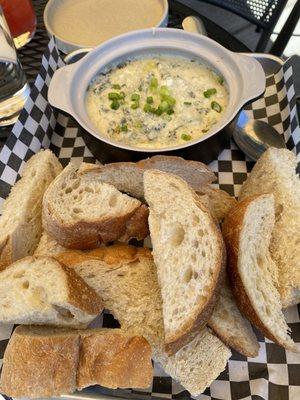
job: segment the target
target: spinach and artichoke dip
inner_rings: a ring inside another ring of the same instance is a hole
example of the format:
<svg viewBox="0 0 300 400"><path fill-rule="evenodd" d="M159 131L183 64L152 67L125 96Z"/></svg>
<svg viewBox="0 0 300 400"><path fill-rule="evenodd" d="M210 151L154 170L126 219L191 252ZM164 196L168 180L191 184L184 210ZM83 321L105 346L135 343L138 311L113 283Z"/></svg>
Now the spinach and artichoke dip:
<svg viewBox="0 0 300 400"><path fill-rule="evenodd" d="M197 61L179 57L163 56L149 58L132 59L112 68L108 72L99 74L91 83L88 88L86 98L86 105L88 116L99 132L116 141L135 147L157 149L182 144L200 137L209 131L211 127L219 121L228 103L228 92L222 77Z"/></svg>

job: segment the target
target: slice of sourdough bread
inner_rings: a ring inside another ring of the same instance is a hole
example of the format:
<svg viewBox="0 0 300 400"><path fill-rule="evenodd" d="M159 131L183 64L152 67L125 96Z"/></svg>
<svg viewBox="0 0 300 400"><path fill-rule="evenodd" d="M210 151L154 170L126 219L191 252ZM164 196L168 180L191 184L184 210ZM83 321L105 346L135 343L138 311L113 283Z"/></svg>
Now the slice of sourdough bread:
<svg viewBox="0 0 300 400"><path fill-rule="evenodd" d="M95 384L114 389L119 388L147 388L151 385L153 376L153 369L151 361L151 347L144 337L135 335L131 335L120 329L89 329L91 330L80 331L80 348L79 363L77 377L77 389L82 389Z"/></svg>
<svg viewBox="0 0 300 400"><path fill-rule="evenodd" d="M174 353L193 339L200 329L206 325L212 313L217 297L217 293L225 265L226 257L222 236L208 209L201 203L198 196L181 178L155 170L149 170L144 173L144 181L145 197L149 207L149 226L153 249L154 260L157 267L158 279L162 295L166 351L170 354Z"/></svg>
<svg viewBox="0 0 300 400"><path fill-rule="evenodd" d="M50 325L76 327L83 327L88 325L103 309L102 302L94 290L88 286L82 278L81 278L71 269L52 258L48 257L35 257L29 256L12 264L0 273L0 323Z"/></svg>
<svg viewBox="0 0 300 400"><path fill-rule="evenodd" d="M214 188L210 185L206 185L201 188L197 193L200 197L201 202L203 197L207 197L207 205L210 210L212 215L218 222L222 222L231 209L237 204L237 202L234 197L230 196L228 193L223 190L218 189Z"/></svg>
<svg viewBox="0 0 300 400"><path fill-rule="evenodd" d="M204 164L200 162L184 160L183 158L172 156L164 156L158 155L135 163L129 162L110 163L102 166L96 166L92 164L82 164L79 173L93 172L97 174L102 181L114 186L119 190L140 199L144 197L143 176L145 170L154 169L174 174L180 177L184 180L196 191L201 190L202 186L212 183L216 178L215 174Z"/></svg>
<svg viewBox="0 0 300 400"><path fill-rule="evenodd" d="M160 288L157 279L156 268L150 250L128 246L115 245L113 246L100 248L90 252L69 251L55 256L60 260L72 268L103 298L105 307L110 310L120 323L122 328L132 334L144 336L152 346L153 358L160 363L167 373L177 380L194 395L199 395L225 368L227 361L231 354L229 349L214 335L204 328L193 341L173 356L168 357L164 350L164 334Z"/></svg>
<svg viewBox="0 0 300 400"><path fill-rule="evenodd" d="M141 336L133 336L120 329L105 329L71 330L39 326L17 326L10 340L4 356L0 385L1 392L9 396L34 398L58 396L62 394L67 394L91 385L98 384L110 388L145 388L149 387L152 381L153 371L151 360L151 348L147 341Z"/></svg>
<svg viewBox="0 0 300 400"><path fill-rule="evenodd" d="M67 250L66 248L58 244L58 242L53 238L44 230L41 237L37 247L35 250L34 255L35 257L42 256L52 256L53 254L57 254L61 252L63 252Z"/></svg>
<svg viewBox="0 0 300 400"><path fill-rule="evenodd" d="M54 238L62 246L69 248L85 249L97 247L101 244L117 240L127 241L131 238L144 239L148 233L148 208L138 200L121 193L114 187L99 180L98 175L93 173L80 175L74 165L69 164L49 187L45 194L43 202L43 226L47 233Z"/></svg>
<svg viewBox="0 0 300 400"><path fill-rule="evenodd" d="M212 316L208 322L208 326L212 329L223 342L243 355L247 357L257 357L259 350L259 344L250 324L241 314L237 306L226 279L221 289L219 299L214 309Z"/></svg>
<svg viewBox="0 0 300 400"><path fill-rule="evenodd" d="M284 318L279 293L275 286L271 272L275 267L269 251L271 236L275 221L274 202L273 195L266 194L252 197L245 199L230 212L223 224L223 231L228 253L228 269L231 282L231 286L241 312L259 329L271 340L290 350L295 351L295 344L289 335L289 328Z"/></svg>
<svg viewBox="0 0 300 400"><path fill-rule="evenodd" d="M40 239L42 231L42 221L41 217L42 209L42 201L45 190L56 176L61 172L62 168L59 162L53 153L48 150L42 150L30 158L26 164L22 173L22 177L13 187L8 197L4 203L0 220L0 271L13 262L28 255L32 255Z"/></svg>
<svg viewBox="0 0 300 400"><path fill-rule="evenodd" d="M4 356L0 384L0 391L8 396L18 398L22 397L35 398L58 396L62 394L73 393L76 389L76 374L79 358L79 334L74 331L64 329L45 327L18 326L14 331L6 349Z"/></svg>
<svg viewBox="0 0 300 400"><path fill-rule="evenodd" d="M241 200L249 196L268 192L274 194L276 218L271 240L270 249L271 254L278 268L278 282L277 287L280 294L283 307L287 307L296 304L300 302L300 253L299 249L300 245L300 182L299 177L296 173L297 160L294 154L290 150L283 149L269 148L261 157L254 166L250 175L244 184L241 191L240 198Z"/></svg>

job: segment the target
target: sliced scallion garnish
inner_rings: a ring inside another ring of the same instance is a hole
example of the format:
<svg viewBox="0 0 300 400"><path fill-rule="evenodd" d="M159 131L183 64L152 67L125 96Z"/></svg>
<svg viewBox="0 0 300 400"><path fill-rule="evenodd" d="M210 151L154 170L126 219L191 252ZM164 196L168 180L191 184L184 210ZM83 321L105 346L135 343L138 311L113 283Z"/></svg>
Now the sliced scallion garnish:
<svg viewBox="0 0 300 400"><path fill-rule="evenodd" d="M181 137L181 139L187 141L191 140L191 135L187 134L182 134Z"/></svg>
<svg viewBox="0 0 300 400"><path fill-rule="evenodd" d="M146 100L146 101L148 104L152 104L153 102L153 97L152 96L148 96Z"/></svg>
<svg viewBox="0 0 300 400"><path fill-rule="evenodd" d="M121 129L120 127L121 131L126 132L128 131L128 126L125 124L121 125Z"/></svg>
<svg viewBox="0 0 300 400"><path fill-rule="evenodd" d="M193 103L189 102L186 102L185 100L184 105L191 105Z"/></svg>
<svg viewBox="0 0 300 400"><path fill-rule="evenodd" d="M118 100L114 99L112 102L110 107L112 108L110 109L117 110L118 110L120 106L120 104Z"/></svg>
<svg viewBox="0 0 300 400"><path fill-rule="evenodd" d="M140 99L140 95L136 93L135 93L131 95L131 100L134 101L139 101Z"/></svg>
<svg viewBox="0 0 300 400"><path fill-rule="evenodd" d="M113 84L112 87L113 89L120 90L121 88L122 87L118 84Z"/></svg>
<svg viewBox="0 0 300 400"><path fill-rule="evenodd" d="M131 105L131 109L135 109L139 108L139 102L137 101L133 102Z"/></svg>
<svg viewBox="0 0 300 400"><path fill-rule="evenodd" d="M215 88L211 88L203 92L204 97L209 98L213 95L217 93L217 90Z"/></svg>
<svg viewBox="0 0 300 400"><path fill-rule="evenodd" d="M119 98L119 94L116 92L112 92L108 93L108 99L111 100L118 100Z"/></svg>
<svg viewBox="0 0 300 400"><path fill-rule="evenodd" d="M219 113L221 113L222 109L221 105L215 101L212 101L211 104L211 108L215 111Z"/></svg>

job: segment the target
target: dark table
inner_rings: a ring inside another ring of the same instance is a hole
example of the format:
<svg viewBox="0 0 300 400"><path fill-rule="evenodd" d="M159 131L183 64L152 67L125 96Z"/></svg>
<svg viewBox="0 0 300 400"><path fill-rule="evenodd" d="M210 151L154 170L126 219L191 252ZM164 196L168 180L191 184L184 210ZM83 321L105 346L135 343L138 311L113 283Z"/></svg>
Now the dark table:
<svg viewBox="0 0 300 400"><path fill-rule="evenodd" d="M37 16L37 27L36 32L31 42L18 51L18 55L30 84L32 84L39 72L42 56L47 46L49 39L43 23L43 13L47 0L32 0ZM182 28L181 23L184 18L189 15L195 15L200 17L204 23L209 36L230 50L237 52L250 52L250 50L241 42L217 24L204 17L189 7L182 4L175 0L169 0L170 12L169 27ZM12 128L12 126L0 128L0 149L3 147L4 143Z"/></svg>

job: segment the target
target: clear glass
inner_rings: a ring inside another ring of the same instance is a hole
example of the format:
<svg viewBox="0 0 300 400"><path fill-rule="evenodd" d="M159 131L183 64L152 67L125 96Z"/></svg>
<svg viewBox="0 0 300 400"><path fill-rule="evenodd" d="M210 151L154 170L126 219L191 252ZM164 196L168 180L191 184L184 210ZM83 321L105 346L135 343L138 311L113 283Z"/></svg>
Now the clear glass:
<svg viewBox="0 0 300 400"><path fill-rule="evenodd" d="M2 8L8 25L16 47L17 49L23 46L31 40L34 35L36 28L36 18L34 10L32 4L31 0L0 0L0 4Z"/></svg>
<svg viewBox="0 0 300 400"><path fill-rule="evenodd" d="M13 124L17 119L20 112L23 107L30 92L30 88L23 70L17 56L15 46L2 10L0 5L0 126L3 126Z"/></svg>

